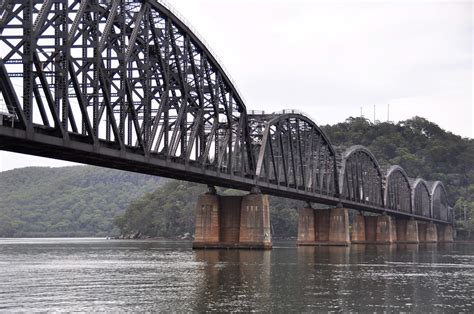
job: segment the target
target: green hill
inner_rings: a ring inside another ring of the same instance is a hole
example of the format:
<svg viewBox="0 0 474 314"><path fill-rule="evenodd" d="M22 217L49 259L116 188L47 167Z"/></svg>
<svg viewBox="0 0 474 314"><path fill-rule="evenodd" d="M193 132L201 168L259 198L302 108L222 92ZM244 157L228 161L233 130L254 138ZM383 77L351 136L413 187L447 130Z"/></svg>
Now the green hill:
<svg viewBox="0 0 474 314"><path fill-rule="evenodd" d="M113 220L116 215L123 213L131 201L147 192L154 191L163 179L156 177L133 173L89 166L74 166L70 167L54 168L31 167L0 172L0 237L70 236L103 236L118 232L114 225Z"/></svg>

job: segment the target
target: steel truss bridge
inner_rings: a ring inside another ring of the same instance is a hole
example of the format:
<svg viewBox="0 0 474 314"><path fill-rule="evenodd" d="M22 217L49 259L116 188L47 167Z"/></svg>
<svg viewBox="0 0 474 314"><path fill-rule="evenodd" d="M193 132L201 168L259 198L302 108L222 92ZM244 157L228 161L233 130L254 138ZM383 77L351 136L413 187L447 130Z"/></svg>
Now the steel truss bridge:
<svg viewBox="0 0 474 314"><path fill-rule="evenodd" d="M196 33L166 5L156 0L2 0L0 4L0 88L4 103L0 119L0 149L29 154L246 190L258 186L262 192L279 196L372 212L445 223L452 222L452 212L448 205L446 191L442 183L410 178L400 166L382 169L373 154L365 147L355 146L342 151L332 145L328 137L308 116L292 110L270 114L248 111L231 78Z"/></svg>

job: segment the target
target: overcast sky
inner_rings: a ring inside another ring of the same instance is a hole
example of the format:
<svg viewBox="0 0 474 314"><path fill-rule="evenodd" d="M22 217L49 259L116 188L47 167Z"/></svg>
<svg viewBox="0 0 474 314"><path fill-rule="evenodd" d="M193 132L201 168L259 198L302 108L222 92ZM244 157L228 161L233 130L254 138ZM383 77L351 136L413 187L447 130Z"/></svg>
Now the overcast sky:
<svg viewBox="0 0 474 314"><path fill-rule="evenodd" d="M473 97L473 5L471 1L310 1L192 0L168 0L201 35L220 59L232 77L246 102L247 108L271 111L286 109L299 109L309 114L321 125L340 122L351 116L360 116L361 108L365 117L373 120L376 104L376 120L387 121L387 104L390 104L390 120L397 122L418 115L433 121L451 132L466 137L474 137ZM68 163L0 151L0 170L34 165L41 166L60 166Z"/></svg>

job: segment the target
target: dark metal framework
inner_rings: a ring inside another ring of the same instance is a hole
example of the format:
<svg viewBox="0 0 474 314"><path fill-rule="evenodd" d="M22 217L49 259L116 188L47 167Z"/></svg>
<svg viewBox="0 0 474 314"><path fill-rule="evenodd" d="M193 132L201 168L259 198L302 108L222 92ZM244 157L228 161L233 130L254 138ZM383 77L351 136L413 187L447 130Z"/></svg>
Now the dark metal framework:
<svg viewBox="0 0 474 314"><path fill-rule="evenodd" d="M414 182L412 186L412 206L414 214L427 217L431 217L431 197L428 185L426 181L422 179L418 178Z"/></svg>
<svg viewBox="0 0 474 314"><path fill-rule="evenodd" d="M450 215L450 211L448 207L447 198L447 194L444 185L439 181L435 181L432 187L431 194L431 200L432 216L436 219L445 220L449 220L451 219Z"/></svg>
<svg viewBox="0 0 474 314"><path fill-rule="evenodd" d="M389 168L385 177L384 199L386 204L387 208L412 213L411 188L409 179L404 169L399 166L395 165Z"/></svg>
<svg viewBox="0 0 474 314"><path fill-rule="evenodd" d="M0 63L0 74L11 78L2 88L10 113L16 114L21 126L27 129L41 129L42 133L67 139L72 137L76 140L96 146L100 143L124 151L130 151L147 156L170 159L178 158L185 163L199 163L199 166L211 168L219 172L244 174L253 168L248 139L246 110L244 104L229 79L214 58L186 26L155 1L87 1L71 0L23 1L4 1L0 26L2 30L1 42L4 49ZM15 91L18 87L23 90L21 103Z"/></svg>
<svg viewBox="0 0 474 314"><path fill-rule="evenodd" d="M286 186L323 195L338 196L337 181L336 154L329 140L319 127L309 118L299 113L283 113L276 115L251 115L250 119L255 122L254 133L251 130L252 138L257 139L261 138L256 145L260 146L257 151L256 178L260 181Z"/></svg>
<svg viewBox="0 0 474 314"><path fill-rule="evenodd" d="M383 177L380 167L375 157L368 149L360 145L356 145L349 148L343 155L341 168L339 173L340 191L342 196L347 199L360 203L383 207L384 206L382 181Z"/></svg>
<svg viewBox="0 0 474 314"><path fill-rule="evenodd" d="M397 169L388 174L385 195L382 174L375 158L369 150L360 146L353 147L344 155L339 170L338 156L324 132L306 115L294 111L269 114L247 112L244 102L230 78L210 51L189 27L165 6L154 0L0 0L0 89L6 108L0 107L0 149L216 185L248 190L257 185L265 193L335 206L340 205L350 208L444 222L450 221L444 186L435 183L432 201L434 217L430 217L430 201L423 188L426 184L417 184L412 197L414 212L407 210L406 199L405 174Z"/></svg>

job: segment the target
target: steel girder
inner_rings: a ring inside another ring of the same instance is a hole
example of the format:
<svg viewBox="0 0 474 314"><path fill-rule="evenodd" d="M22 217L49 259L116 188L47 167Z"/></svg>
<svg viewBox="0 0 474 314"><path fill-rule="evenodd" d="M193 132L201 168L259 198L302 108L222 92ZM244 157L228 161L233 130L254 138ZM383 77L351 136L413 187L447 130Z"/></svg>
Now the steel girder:
<svg viewBox="0 0 474 314"><path fill-rule="evenodd" d="M270 115L250 115L250 120L254 122L251 133L257 147L256 151L256 180L293 188L298 190L309 191L317 194L338 197L337 181L336 154L329 140L322 130L309 118L299 113L283 113Z"/></svg>
<svg viewBox="0 0 474 314"><path fill-rule="evenodd" d="M451 219L451 215L448 206L447 198L447 194L444 186L441 181L436 181L433 185L431 191L431 201L432 217L438 219L450 221Z"/></svg>
<svg viewBox="0 0 474 314"><path fill-rule="evenodd" d="M30 130L34 129L68 141L70 137L96 146L105 145L155 158L172 159L177 162L194 164L220 172L244 175L253 171L254 167L250 147L245 106L230 80L212 55L196 36L166 8L155 1L138 1L116 0L107 1L51 0L11 0L2 2L0 28L2 91L10 112L18 121L17 127Z"/></svg>
<svg viewBox="0 0 474 314"><path fill-rule="evenodd" d="M399 166L395 165L389 168L385 177L384 184L384 200L387 207L393 209L411 213L412 211L411 188L408 176L404 170L404 169Z"/></svg>
<svg viewBox="0 0 474 314"><path fill-rule="evenodd" d="M354 201L364 204L368 204L377 206L384 207L384 194L382 182L383 176L379 165L374 155L366 148L359 145L351 147L344 152L341 165L339 172L339 176L340 192L342 197Z"/></svg>
<svg viewBox="0 0 474 314"><path fill-rule="evenodd" d="M334 206L338 205L379 213L383 212L443 223L451 221L452 213L446 210L446 192L440 183L433 186L431 202L435 218L426 213L426 193L421 196L422 211L407 212L405 189L400 185L404 177L396 169L387 175L385 190L382 185L383 177L375 157L365 148L357 146L346 152L339 170L337 155L326 135L308 116L294 111L270 114L248 114L243 101L229 77L214 56L190 28L165 6L154 0L0 0L0 91L6 105L5 112L0 112L0 149L211 184L249 190L256 185L266 193ZM420 202L415 188L412 192L412 209Z"/></svg>
<svg viewBox="0 0 474 314"><path fill-rule="evenodd" d="M428 217L432 217L431 208L431 196L428 185L426 181L420 178L418 178L413 182L412 187L412 203L413 213L423 216Z"/></svg>

